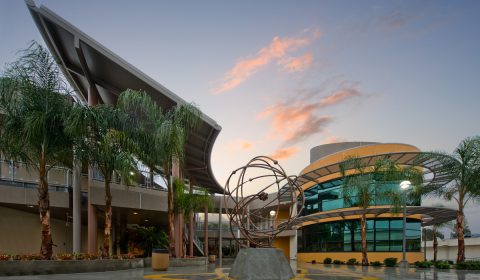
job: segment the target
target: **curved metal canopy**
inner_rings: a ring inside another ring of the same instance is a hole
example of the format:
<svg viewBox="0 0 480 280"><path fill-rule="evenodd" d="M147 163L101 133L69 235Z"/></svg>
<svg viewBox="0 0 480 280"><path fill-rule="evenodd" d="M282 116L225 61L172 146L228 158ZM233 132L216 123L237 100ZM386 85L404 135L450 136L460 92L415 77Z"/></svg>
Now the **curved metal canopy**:
<svg viewBox="0 0 480 280"><path fill-rule="evenodd" d="M452 169L457 166L458 162L453 158L449 156L441 154L428 152L395 152L391 153L377 154L358 158L367 165L373 164L378 160L385 159L389 159L400 165L407 165L421 167L425 178L424 187L431 189L439 188L447 184L453 180L453 176ZM322 177L338 173L340 172L340 165L343 161L321 167L299 175L298 180L301 185L311 182L317 182Z"/></svg>
<svg viewBox="0 0 480 280"><path fill-rule="evenodd" d="M437 207L415 206L407 206L406 210L407 216L416 215L421 215L422 219L422 226L427 226L442 223L447 221L454 220L457 216L457 210L447 208ZM316 221L328 218L342 218L344 219L349 216L354 216L361 215L364 210L356 207L354 208L347 208L315 213L311 215L301 217L296 219L293 225L299 227L305 222ZM376 207L371 207L365 210L367 215L374 215L376 216L387 213L391 213L391 209L390 206L374 206Z"/></svg>
<svg viewBox="0 0 480 280"><path fill-rule="evenodd" d="M145 90L165 111L178 104L185 104L187 102L103 46L71 24L44 6L37 7L32 0L26 0L28 8L44 40L69 82L75 90L79 102L86 102L89 92L98 96L98 103L115 104L120 93L127 89ZM183 172L184 177L188 178L196 185L206 187L210 192L223 193L223 189L216 180L213 174L211 166L211 155L212 147L221 129L221 127L212 119L203 113L201 124L189 136L186 147L186 154Z"/></svg>

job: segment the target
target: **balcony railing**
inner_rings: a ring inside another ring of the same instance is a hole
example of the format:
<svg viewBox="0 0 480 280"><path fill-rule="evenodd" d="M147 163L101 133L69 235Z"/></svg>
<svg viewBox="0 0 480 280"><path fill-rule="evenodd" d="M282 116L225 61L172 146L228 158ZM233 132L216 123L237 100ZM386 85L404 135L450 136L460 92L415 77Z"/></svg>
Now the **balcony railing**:
<svg viewBox="0 0 480 280"><path fill-rule="evenodd" d="M0 160L0 180L3 185L26 188L37 188L39 182L38 178L38 174L35 166L27 163L4 160ZM64 167L53 167L48 171L47 180L49 185L49 189L53 191L62 191L67 192L72 185L72 170ZM134 182L131 186L151 189L155 190L164 191L164 189L155 184L152 186L147 182L149 177L148 172L137 170L137 174L142 174L139 178L138 182ZM98 170L93 169L91 173L91 180L104 182L104 178ZM122 184L122 180L119 176L115 176L112 183L118 184ZM84 177L88 177L88 174L80 174Z"/></svg>
<svg viewBox="0 0 480 280"><path fill-rule="evenodd" d="M16 187L29 188L36 188L39 182L36 170L33 165L25 164L27 163L9 161L5 160L0 160L0 179L4 185L5 184ZM58 167L53 167L48 171L47 180L49 185L49 189L55 191L68 191L68 188L71 187L71 170L66 168Z"/></svg>

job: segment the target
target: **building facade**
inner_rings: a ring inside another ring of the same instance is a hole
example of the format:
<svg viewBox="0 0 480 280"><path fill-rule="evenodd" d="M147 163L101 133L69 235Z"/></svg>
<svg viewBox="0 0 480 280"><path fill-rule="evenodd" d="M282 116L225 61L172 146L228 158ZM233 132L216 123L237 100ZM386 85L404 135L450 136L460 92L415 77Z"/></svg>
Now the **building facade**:
<svg viewBox="0 0 480 280"><path fill-rule="evenodd" d="M377 160L388 158L401 166L415 166L424 173L425 185L431 185L440 186L449 182L448 168L442 165L440 159L441 155L432 154L428 157L417 148L411 145L392 143L355 142L347 142L316 146L311 151L311 163L301 171L299 177L305 197L305 202L302 215L297 222L297 259L301 262L322 261L327 257L344 261L354 258L361 262L361 235L360 218L363 210L357 206L355 197L347 202L343 196L342 190L344 181L339 167L347 158L354 157L362 161L366 166L374 164ZM367 245L369 261L382 261L388 257L395 257L401 260L403 247L403 213L392 213L391 208L392 203L384 198L378 198L374 196L371 206L367 210ZM455 218L456 212L449 209L421 206L421 199L407 199L406 245L407 261L412 262L423 260L424 256L421 246L421 226ZM382 191L399 189L399 180L375 183L375 191ZM351 176L356 176L351 169Z"/></svg>

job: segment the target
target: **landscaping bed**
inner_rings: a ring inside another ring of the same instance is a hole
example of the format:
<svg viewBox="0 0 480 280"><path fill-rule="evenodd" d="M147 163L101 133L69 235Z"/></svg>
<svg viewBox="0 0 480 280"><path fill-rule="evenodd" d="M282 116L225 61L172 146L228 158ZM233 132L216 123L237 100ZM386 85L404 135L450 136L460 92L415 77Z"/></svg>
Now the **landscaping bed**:
<svg viewBox="0 0 480 280"><path fill-rule="evenodd" d="M84 260L12 260L0 261L0 276L28 275L47 274L83 273L88 272L96 272L131 269L144 267L144 260L140 258L136 258L134 259L106 259Z"/></svg>

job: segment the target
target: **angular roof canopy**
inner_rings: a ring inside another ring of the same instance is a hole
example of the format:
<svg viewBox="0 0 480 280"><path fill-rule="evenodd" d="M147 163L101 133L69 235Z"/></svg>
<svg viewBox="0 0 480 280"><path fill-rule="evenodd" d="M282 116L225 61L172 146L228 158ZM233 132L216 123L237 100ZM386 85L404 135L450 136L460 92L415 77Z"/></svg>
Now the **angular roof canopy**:
<svg viewBox="0 0 480 280"><path fill-rule="evenodd" d="M45 42L68 80L76 92L78 101L86 103L89 91L93 91L99 98L98 103L115 104L120 93L127 89L143 90L153 98L163 110L168 110L178 104L186 104L187 102L112 52L68 22L44 6L36 7L34 0L26 0L28 8ZM186 147L186 153L183 172L184 177L190 179L193 184L205 187L211 192L218 193L223 193L223 189L216 180L211 169L211 153L214 142L222 128L212 119L204 114L201 115L201 124L189 136Z"/></svg>

